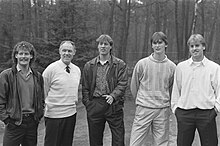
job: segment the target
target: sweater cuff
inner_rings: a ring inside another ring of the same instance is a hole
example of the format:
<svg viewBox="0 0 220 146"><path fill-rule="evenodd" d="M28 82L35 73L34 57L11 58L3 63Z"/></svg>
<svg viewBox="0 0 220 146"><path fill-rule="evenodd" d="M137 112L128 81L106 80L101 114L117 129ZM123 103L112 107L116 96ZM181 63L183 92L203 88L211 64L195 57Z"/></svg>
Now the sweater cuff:
<svg viewBox="0 0 220 146"><path fill-rule="evenodd" d="M219 114L220 110L220 104L216 102L215 105L215 107L214 107L217 113L218 112Z"/></svg>

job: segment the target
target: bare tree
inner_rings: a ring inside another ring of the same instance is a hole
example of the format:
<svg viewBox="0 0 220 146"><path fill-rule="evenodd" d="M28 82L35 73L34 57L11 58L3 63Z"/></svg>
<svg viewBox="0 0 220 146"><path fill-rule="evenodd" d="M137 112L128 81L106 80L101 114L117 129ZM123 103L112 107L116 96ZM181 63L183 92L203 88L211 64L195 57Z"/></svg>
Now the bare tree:
<svg viewBox="0 0 220 146"><path fill-rule="evenodd" d="M110 7L111 7L109 19L109 23L107 32L111 37L113 33L114 21L114 16L116 4L116 0L111 0L113 1L109 1Z"/></svg>
<svg viewBox="0 0 220 146"><path fill-rule="evenodd" d="M151 8L152 8L150 4L151 4L151 0L148 1L150 2L146 1L145 4L145 26L144 30L145 28L144 33L145 31L144 36L144 43L143 47L142 52L146 52L147 53L142 53L142 57L146 56L147 54L148 56L149 47L148 49L149 39L150 27L151 19L151 15L150 11L151 13Z"/></svg>
<svg viewBox="0 0 220 146"><path fill-rule="evenodd" d="M219 4L220 6L220 1L218 0L215 1L216 5L214 6L216 6L215 11L215 13L212 25L211 26L211 30L209 36L208 42L208 46L206 50L207 52L211 52L213 48L213 46L215 42L214 41L214 37L216 33L216 26L219 14L218 16L218 14Z"/></svg>
<svg viewBox="0 0 220 146"><path fill-rule="evenodd" d="M179 13L178 14L179 5L179 1L177 0L175 0L175 21L176 31L176 35L177 49L177 58L179 62L181 59L182 50L181 43L181 38L182 38L180 34L179 33L179 29L180 25L178 21L178 17Z"/></svg>
<svg viewBox="0 0 220 146"><path fill-rule="evenodd" d="M123 59L124 60L126 60L126 50L127 46L128 32L130 24L130 14L131 0L129 0L127 3L127 0L121 0L120 3L120 4L122 8L122 19L120 27L120 31L121 35L120 40L121 40L119 46L120 50L119 48L119 57Z"/></svg>

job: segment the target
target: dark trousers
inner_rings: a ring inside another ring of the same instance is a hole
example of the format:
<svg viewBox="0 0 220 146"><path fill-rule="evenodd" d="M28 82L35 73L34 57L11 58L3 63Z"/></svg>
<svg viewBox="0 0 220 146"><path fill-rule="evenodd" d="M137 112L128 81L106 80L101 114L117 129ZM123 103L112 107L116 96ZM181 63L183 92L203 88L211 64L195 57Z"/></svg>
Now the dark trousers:
<svg viewBox="0 0 220 146"><path fill-rule="evenodd" d="M109 125L112 135L112 146L124 146L124 133L125 135L124 123L123 118L124 114L122 109L121 109L117 111L113 110L113 109L112 105L109 105L104 98L96 98L91 101L89 108L87 108L87 116L89 131L89 136L90 146L103 146L103 134L105 127L106 120Z"/></svg>
<svg viewBox="0 0 220 146"><path fill-rule="evenodd" d="M19 146L20 144L23 146L36 146L37 144L37 136L38 122L35 121L32 115L28 117L24 117L20 126L16 125L11 121L6 125L5 131L3 139L3 146Z"/></svg>
<svg viewBox="0 0 220 146"><path fill-rule="evenodd" d="M178 131L177 136L177 145L180 146L191 146L194 139L195 133L196 128L200 136L201 146L217 146L218 144L217 132L216 123L216 117L217 115L214 109L206 109L208 110L196 109L185 110L183 109L177 108L175 113L177 120L177 127Z"/></svg>
<svg viewBox="0 0 220 146"><path fill-rule="evenodd" d="M49 118L45 117L45 139L44 146L72 146L73 140L74 132L76 121L76 114L73 114L75 115L69 117L63 118Z"/></svg>

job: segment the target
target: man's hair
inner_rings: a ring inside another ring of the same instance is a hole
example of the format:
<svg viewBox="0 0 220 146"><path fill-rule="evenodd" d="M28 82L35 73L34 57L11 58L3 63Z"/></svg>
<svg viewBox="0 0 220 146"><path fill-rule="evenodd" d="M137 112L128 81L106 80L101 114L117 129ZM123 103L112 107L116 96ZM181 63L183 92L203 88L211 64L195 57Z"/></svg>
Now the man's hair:
<svg viewBox="0 0 220 146"><path fill-rule="evenodd" d="M67 43L72 45L74 50L75 48L76 47L74 42L70 40L64 40L66 41L62 41L60 44L59 49L60 52L60 48L61 49L63 44Z"/></svg>
<svg viewBox="0 0 220 146"><path fill-rule="evenodd" d="M206 43L204 37L200 34L192 34L188 40L187 43L188 47L190 44L190 43L195 42L193 43L198 42L200 43L204 46L206 46Z"/></svg>
<svg viewBox="0 0 220 146"><path fill-rule="evenodd" d="M32 58L30 60L30 65L35 61L36 57L36 51L34 47L31 43L24 41L20 41L22 42L19 42L14 46L12 54L12 59L15 64L17 64L17 62L18 62L16 57L15 57L19 50L27 50L30 54L31 56L32 54Z"/></svg>
<svg viewBox="0 0 220 146"><path fill-rule="evenodd" d="M151 40L151 46L153 42L156 42L160 40L164 41L167 46L168 44L167 36L162 32L156 32L152 35Z"/></svg>
<svg viewBox="0 0 220 146"><path fill-rule="evenodd" d="M111 46L113 46L113 42L112 38L108 35L107 34L103 34L99 36L100 37L95 40L98 42L103 42L107 41L110 45Z"/></svg>

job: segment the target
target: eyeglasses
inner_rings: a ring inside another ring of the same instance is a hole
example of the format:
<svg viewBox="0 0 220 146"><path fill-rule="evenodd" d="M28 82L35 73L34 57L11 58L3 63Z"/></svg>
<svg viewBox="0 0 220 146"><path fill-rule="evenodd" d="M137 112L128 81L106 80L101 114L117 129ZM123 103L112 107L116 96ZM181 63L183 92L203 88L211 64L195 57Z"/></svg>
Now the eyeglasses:
<svg viewBox="0 0 220 146"><path fill-rule="evenodd" d="M69 43L73 46L75 47L75 43L72 41L66 40L68 41L62 41L60 45L61 46L65 43Z"/></svg>

